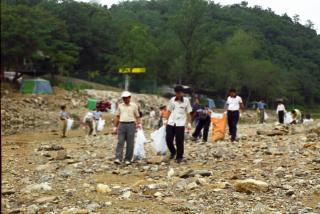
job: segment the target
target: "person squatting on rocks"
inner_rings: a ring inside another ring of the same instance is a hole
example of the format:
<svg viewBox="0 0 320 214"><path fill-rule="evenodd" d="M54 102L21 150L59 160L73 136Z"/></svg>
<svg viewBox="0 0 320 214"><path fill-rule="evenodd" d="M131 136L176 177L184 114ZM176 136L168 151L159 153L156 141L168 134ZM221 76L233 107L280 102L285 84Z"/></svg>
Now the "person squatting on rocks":
<svg viewBox="0 0 320 214"><path fill-rule="evenodd" d="M176 158L177 163L181 163L183 161L184 149L184 143L185 125L188 120L188 128L189 132L192 129L191 124L191 116L192 108L190 103L188 99L184 97L183 88L182 86L175 86L175 92L176 96L170 99L168 106L168 119L166 129L166 140L168 148L170 152L170 159ZM175 137L176 149L173 142Z"/></svg>
<svg viewBox="0 0 320 214"><path fill-rule="evenodd" d="M203 136L202 134L203 140L202 140L205 144L208 140L208 135L211 122L211 112L207 105L206 107L201 107L197 110L196 114L197 113L198 120L195 131L194 132L192 135L192 140L195 141L200 137L201 131L203 128Z"/></svg>
<svg viewBox="0 0 320 214"><path fill-rule="evenodd" d="M88 134L89 136L93 135L96 136L96 121L95 121L93 112L89 111L84 117L83 119L83 123L85 124L86 129L88 129Z"/></svg>
<svg viewBox="0 0 320 214"><path fill-rule="evenodd" d="M292 120L291 124L299 124L303 123L303 120L301 111L297 109L293 109L291 112L293 121Z"/></svg>
<svg viewBox="0 0 320 214"><path fill-rule="evenodd" d="M124 145L126 142L126 152L124 160L126 165L130 165L133 158L134 148L134 144L136 128L141 128L140 120L140 116L139 112L138 107L135 103L131 102L131 93L127 91L124 91L121 96L124 102L119 105L116 112L116 117L114 120L115 125L118 136L118 143L116 149L116 157L114 162L119 165L123 160L123 151Z"/></svg>
<svg viewBox="0 0 320 214"><path fill-rule="evenodd" d="M93 117L95 121L95 130L97 133L98 129L98 123L102 116L102 115L101 111L100 111L96 109L94 109L93 112Z"/></svg>
<svg viewBox="0 0 320 214"><path fill-rule="evenodd" d="M282 101L278 101L278 103L276 111L278 116L278 120L280 124L283 124L284 123L284 119L286 111L285 107Z"/></svg>
<svg viewBox="0 0 320 214"><path fill-rule="evenodd" d="M69 116L67 112L66 111L66 107L67 106L63 105L59 108L61 109L59 115L60 121L60 125L62 132L62 137L66 137L67 127L67 119L69 119Z"/></svg>
<svg viewBox="0 0 320 214"><path fill-rule="evenodd" d="M265 104L263 100L260 100L257 104L257 109L259 113L259 121L262 125L265 121L265 110L266 102Z"/></svg>
<svg viewBox="0 0 320 214"><path fill-rule="evenodd" d="M227 117L229 129L229 133L231 137L231 142L233 142L236 140L237 132L237 124L239 120L240 114L240 107L243 111L244 109L244 107L242 99L239 95L238 97L235 89L230 89L229 91L229 95L226 102L227 113Z"/></svg>

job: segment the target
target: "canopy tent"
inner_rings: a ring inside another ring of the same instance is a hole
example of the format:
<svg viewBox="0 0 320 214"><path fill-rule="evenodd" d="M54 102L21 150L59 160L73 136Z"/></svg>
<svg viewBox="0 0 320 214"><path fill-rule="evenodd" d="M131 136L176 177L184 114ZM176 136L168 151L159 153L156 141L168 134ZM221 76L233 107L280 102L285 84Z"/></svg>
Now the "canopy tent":
<svg viewBox="0 0 320 214"><path fill-rule="evenodd" d="M23 80L21 85L20 92L22 93L41 94L52 94L53 92L52 86L51 85L49 81L42 79L38 78L36 79L31 79Z"/></svg>

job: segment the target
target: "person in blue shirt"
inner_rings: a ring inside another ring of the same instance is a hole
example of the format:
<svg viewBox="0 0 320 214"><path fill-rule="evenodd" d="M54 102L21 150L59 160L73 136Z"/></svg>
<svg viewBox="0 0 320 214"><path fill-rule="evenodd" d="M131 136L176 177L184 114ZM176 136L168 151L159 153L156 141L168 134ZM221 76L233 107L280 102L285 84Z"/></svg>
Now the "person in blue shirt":
<svg viewBox="0 0 320 214"><path fill-rule="evenodd" d="M97 133L98 130L98 123L102 115L101 111L96 109L94 109L92 113L93 113L93 117L95 122L95 127Z"/></svg>
<svg viewBox="0 0 320 214"><path fill-rule="evenodd" d="M260 100L257 104L257 109L259 112L259 120L261 124L263 124L265 120L265 107L266 105L263 100Z"/></svg>

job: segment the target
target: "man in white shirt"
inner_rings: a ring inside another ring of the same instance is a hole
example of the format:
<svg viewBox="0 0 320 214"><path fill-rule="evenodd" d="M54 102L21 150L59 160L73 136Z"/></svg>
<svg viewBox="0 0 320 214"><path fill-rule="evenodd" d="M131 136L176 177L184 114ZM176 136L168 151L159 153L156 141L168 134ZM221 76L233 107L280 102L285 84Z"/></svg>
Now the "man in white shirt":
<svg viewBox="0 0 320 214"><path fill-rule="evenodd" d="M171 154L170 159L176 158L177 163L181 163L183 161L184 147L184 141L185 125L188 120L188 130L191 131L191 116L192 108L188 99L184 97L183 88L182 86L176 86L175 89L176 96L170 99L168 107L168 119L166 129L166 139L168 148ZM176 142L176 149L173 143L174 137Z"/></svg>
<svg viewBox="0 0 320 214"><path fill-rule="evenodd" d="M231 142L233 142L236 140L237 132L237 124L239 120L240 114L239 110L241 109L244 110L244 107L242 99L240 96L237 96L236 91L235 89L230 89L229 92L229 96L227 99L226 105L227 109L227 114L229 130L229 133L231 137Z"/></svg>

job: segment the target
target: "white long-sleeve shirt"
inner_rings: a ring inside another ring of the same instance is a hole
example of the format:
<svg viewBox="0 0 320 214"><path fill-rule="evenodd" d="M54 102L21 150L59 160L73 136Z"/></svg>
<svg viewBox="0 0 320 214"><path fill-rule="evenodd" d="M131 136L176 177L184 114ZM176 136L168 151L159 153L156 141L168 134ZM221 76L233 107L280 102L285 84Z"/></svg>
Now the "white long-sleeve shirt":
<svg viewBox="0 0 320 214"><path fill-rule="evenodd" d="M287 112L286 111L285 106L282 104L278 104L276 112L279 113L279 111Z"/></svg>

